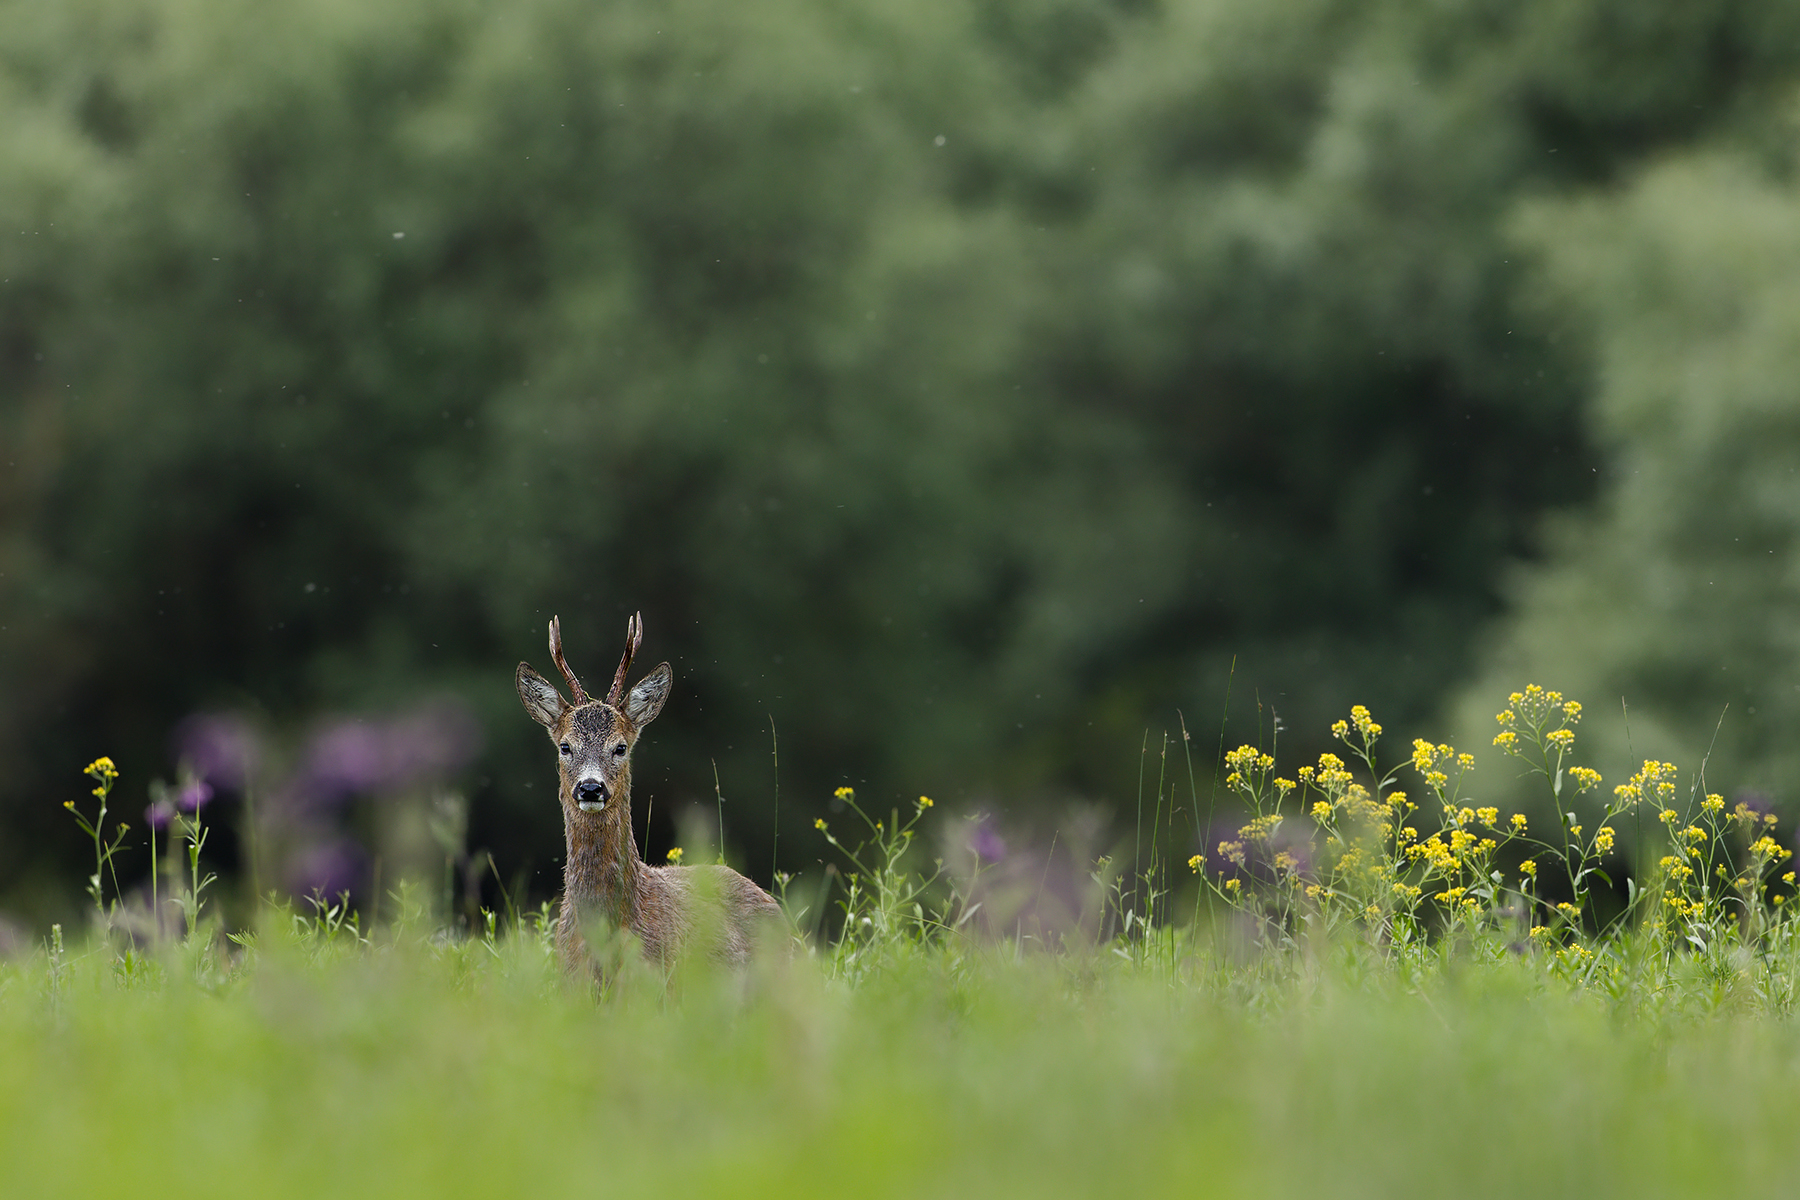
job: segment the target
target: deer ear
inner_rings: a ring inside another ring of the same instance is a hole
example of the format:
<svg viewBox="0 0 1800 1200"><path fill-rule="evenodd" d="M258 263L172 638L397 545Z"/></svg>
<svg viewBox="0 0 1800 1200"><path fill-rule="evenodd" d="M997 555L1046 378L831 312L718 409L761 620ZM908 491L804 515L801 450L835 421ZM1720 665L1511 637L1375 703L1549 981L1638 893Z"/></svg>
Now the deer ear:
<svg viewBox="0 0 1800 1200"><path fill-rule="evenodd" d="M623 712L627 719L640 728L653 720L660 712L670 692L672 685L672 670L668 662L663 662L631 688L624 701Z"/></svg>
<svg viewBox="0 0 1800 1200"><path fill-rule="evenodd" d="M517 692L528 715L535 721L547 728L553 728L569 707L558 690L525 663L521 662L517 668L515 680Z"/></svg>

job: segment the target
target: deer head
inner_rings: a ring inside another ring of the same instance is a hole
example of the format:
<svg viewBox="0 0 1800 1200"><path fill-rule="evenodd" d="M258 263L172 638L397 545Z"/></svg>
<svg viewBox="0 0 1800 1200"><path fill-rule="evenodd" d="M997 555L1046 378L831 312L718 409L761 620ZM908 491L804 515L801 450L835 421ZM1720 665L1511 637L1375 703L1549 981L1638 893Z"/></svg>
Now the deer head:
<svg viewBox="0 0 1800 1200"><path fill-rule="evenodd" d="M526 713L545 728L557 749L561 782L560 797L568 816L617 813L629 799L629 756L642 729L659 714L673 685L670 664L662 662L627 692L623 686L642 635L641 615L634 615L628 624L627 645L606 700L591 700L566 661L562 649L559 620L553 617L549 624L550 655L567 682L575 702L567 702L555 686L522 661L516 670L515 684Z"/></svg>

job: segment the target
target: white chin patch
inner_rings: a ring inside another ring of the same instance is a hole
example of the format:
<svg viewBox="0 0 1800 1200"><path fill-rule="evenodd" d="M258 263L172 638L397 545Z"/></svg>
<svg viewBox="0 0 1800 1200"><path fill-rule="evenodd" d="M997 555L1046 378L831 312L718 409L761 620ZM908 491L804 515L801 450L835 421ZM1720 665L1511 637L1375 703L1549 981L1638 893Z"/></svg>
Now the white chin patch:
<svg viewBox="0 0 1800 1200"><path fill-rule="evenodd" d="M605 806L605 801L583 801L578 803L578 808L582 811L588 813L597 813L602 811Z"/></svg>

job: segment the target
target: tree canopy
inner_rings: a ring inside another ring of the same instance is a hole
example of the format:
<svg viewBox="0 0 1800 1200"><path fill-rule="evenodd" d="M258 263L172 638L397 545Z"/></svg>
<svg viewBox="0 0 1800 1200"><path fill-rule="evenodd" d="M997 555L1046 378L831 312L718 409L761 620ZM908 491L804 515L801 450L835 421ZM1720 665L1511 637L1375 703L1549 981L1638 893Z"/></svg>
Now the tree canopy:
<svg viewBox="0 0 1800 1200"><path fill-rule="evenodd" d="M1613 533L1558 539L1547 579L1578 579L1606 554L1692 581L1690 554L1725 554L1709 511L1741 502L1747 546L1786 554L1780 472L1795 443L1785 408L1782 308L1798 14L1770 1L1648 7L1619 0L1265 5L1239 0L762 0L508 0L298 1L274 8L241 0L0 1L0 439L0 718L9 770L0 774L0 903L25 904L74 859L55 812L82 761L110 752L136 787L170 768L170 731L193 713L243 710L290 734L330 713L391 713L432 694L461 698L485 739L467 774L476 838L512 867L557 853L548 756L508 685L518 659L546 668L544 622L559 613L577 670L610 673L631 611L646 616L645 665L672 660L677 693L642 752L639 788L671 812L723 789L734 843L765 846L774 821L773 729L783 792L815 804L838 783L972 804L1126 799L1145 725L1219 725L1229 682L1234 733L1317 729L1354 700L1416 722L1465 677L1545 514L1606 496ZM1674 659L1571 632L1556 661L1578 676L1601 649L1681 719L1713 652L1794 656L1779 631L1696 638L1685 632ZM1737 603L1785 613L1792 584L1741 549ZM1614 571L1575 607L1661 594ZM1767 472L1733 459L1747 434Z"/></svg>

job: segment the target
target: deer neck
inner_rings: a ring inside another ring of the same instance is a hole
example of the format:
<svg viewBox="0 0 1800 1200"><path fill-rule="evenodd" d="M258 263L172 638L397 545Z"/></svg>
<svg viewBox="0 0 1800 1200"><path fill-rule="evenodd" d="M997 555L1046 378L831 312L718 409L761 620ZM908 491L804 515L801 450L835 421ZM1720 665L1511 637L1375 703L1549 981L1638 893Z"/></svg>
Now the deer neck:
<svg viewBox="0 0 1800 1200"><path fill-rule="evenodd" d="M584 813L575 807L567 783L563 799L566 845L564 896L567 904L582 918L602 917L618 928L631 927L637 914L637 902L643 867L632 830L629 775L622 779L614 800L601 813Z"/></svg>

